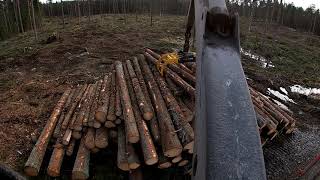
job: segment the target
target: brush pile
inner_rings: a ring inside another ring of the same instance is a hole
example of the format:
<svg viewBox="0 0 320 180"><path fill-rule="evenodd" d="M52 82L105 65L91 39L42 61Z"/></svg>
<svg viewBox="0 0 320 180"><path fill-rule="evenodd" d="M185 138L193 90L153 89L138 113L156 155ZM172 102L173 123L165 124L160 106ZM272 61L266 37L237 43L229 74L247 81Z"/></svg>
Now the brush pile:
<svg viewBox="0 0 320 180"><path fill-rule="evenodd" d="M55 140L54 149L47 170L48 175L54 177L60 176L61 166L65 155L70 156L76 152L76 158L72 172L72 179L89 179L89 169L90 153L95 153L109 146L109 140L117 143L117 167L124 171L133 171L143 165L155 165L161 169L173 166L184 166L191 162L194 143L194 133L193 122L195 118L195 105L194 101L196 80L195 75L196 63L170 64L164 70L164 76L160 75L154 64L161 56L148 49L145 53L124 62L116 61L112 66L112 72L107 73L104 78L93 84L86 84L67 89L61 97L36 143L25 166L25 173L30 176L37 176L50 140ZM263 144L269 140L271 140L281 133L291 133L296 122L289 114L263 95L251 88L249 88L257 116L257 122ZM75 148L79 140L79 149Z"/></svg>

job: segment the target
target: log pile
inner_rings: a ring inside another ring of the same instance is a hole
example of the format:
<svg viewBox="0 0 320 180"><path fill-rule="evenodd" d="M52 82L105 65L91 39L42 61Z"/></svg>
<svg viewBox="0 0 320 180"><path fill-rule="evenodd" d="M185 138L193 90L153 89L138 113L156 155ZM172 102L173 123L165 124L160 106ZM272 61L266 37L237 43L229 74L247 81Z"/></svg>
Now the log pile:
<svg viewBox="0 0 320 180"><path fill-rule="evenodd" d="M194 108L195 86L195 77L196 63L190 63L175 65L169 65L165 70L162 77L156 68L155 64L160 55L148 49L144 53L123 62L117 61L111 66L112 71L93 84L86 84L67 89L61 97L35 145L25 166L25 173L30 176L37 176L50 140L54 140L53 149L47 171L48 176L59 177L64 156L76 155L72 175L72 179L89 179L89 169L90 153L96 153L110 145L109 140L117 143L117 152L113 152L117 157L117 165L120 170L133 172L130 176L140 171L143 166L155 165L161 169L168 168L172 166L184 166L190 163L192 158L194 142L194 131L192 125L195 118ZM281 133L291 133L296 122L291 116L262 94L250 88L251 95L257 115L257 122L262 144L274 138Z"/></svg>

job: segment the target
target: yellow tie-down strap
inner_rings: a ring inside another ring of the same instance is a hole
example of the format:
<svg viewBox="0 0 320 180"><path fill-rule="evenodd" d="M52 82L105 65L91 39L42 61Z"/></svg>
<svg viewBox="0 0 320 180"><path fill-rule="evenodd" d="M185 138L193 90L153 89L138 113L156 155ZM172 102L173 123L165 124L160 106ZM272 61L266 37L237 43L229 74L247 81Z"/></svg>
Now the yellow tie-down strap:
<svg viewBox="0 0 320 180"><path fill-rule="evenodd" d="M169 64L178 64L179 62L179 55L176 53L169 53L161 55L160 59L157 62L157 67L161 75L163 76L163 73L168 63Z"/></svg>

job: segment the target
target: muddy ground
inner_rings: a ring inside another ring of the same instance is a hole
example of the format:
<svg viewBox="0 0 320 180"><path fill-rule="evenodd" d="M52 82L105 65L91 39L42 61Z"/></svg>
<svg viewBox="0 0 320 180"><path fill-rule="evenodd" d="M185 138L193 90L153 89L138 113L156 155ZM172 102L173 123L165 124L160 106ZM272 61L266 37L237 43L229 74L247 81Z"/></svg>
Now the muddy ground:
<svg viewBox="0 0 320 180"><path fill-rule="evenodd" d="M46 19L39 34L39 40L35 41L31 31L0 43L0 161L21 172L24 164L33 146L33 141L46 122L55 104L67 86L92 82L102 77L109 69L110 64L116 60L125 60L143 51L144 47L149 47L165 51L174 48L180 49L183 43L184 27L184 17L169 16L155 17L152 27L148 17L139 16L137 22L134 16L114 16L96 16L90 24L85 17L79 27L76 19L69 18L63 30L60 19ZM319 54L320 50L319 38L307 35L284 27L270 28L266 35L257 23L252 33L246 33L246 20L243 20L242 25L241 43L243 48L251 50L269 59L274 64L276 68L263 68L249 58L242 58L245 71L248 77L252 79L249 83L265 93L267 88L279 89L279 87L287 88L291 85L298 84L320 88L320 80L317 74L320 66ZM297 128L291 136L282 136L264 146L265 162L269 179L294 179L298 177L297 173L299 168L303 168L305 164L317 154L320 148L319 119L318 101L294 94L289 94L298 104L287 104L297 119ZM44 43L53 32L58 36L58 40L48 44Z"/></svg>

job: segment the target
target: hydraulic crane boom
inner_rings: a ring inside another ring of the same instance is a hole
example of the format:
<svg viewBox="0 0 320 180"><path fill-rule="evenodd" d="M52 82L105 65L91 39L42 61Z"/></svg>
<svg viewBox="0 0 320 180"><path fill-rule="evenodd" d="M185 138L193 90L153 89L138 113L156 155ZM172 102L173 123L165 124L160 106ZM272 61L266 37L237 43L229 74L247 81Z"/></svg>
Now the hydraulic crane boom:
<svg viewBox="0 0 320 180"><path fill-rule="evenodd" d="M239 20L237 15L229 15L226 5L225 0L197 0L191 2L188 19L187 30L194 21L196 33L197 64L196 111L196 128L195 152L193 162L193 180L226 179L243 179L262 180L266 179L265 169L262 150L254 111L245 77L240 60Z"/></svg>

